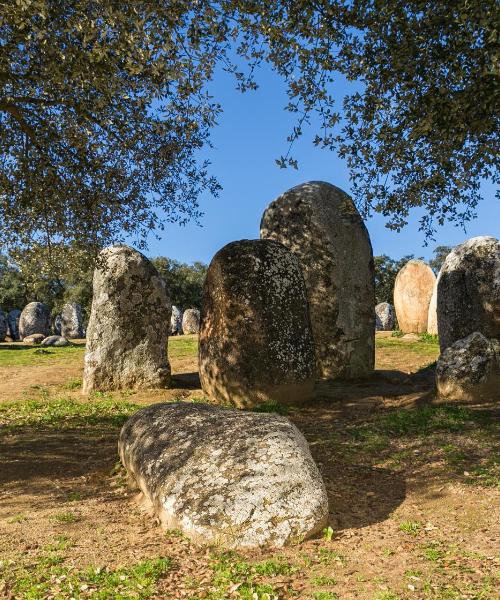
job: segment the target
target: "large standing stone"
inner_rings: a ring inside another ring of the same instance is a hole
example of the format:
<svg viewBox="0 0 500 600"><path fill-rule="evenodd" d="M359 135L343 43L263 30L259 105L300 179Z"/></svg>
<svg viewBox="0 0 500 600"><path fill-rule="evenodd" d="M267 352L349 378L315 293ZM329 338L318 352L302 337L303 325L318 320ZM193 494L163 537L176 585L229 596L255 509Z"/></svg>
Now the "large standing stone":
<svg viewBox="0 0 500 600"><path fill-rule="evenodd" d="M425 333L427 329L429 306L436 278L430 266L422 260L412 259L406 263L398 273L394 284L394 303L399 329L405 333Z"/></svg>
<svg viewBox="0 0 500 600"><path fill-rule="evenodd" d="M280 547L295 540L309 537L322 530L328 519L328 501L324 483L303 436L287 419L277 415L230 410L206 404L167 403L152 405L135 413L123 427L119 440L119 452L123 465L142 492L144 505L169 529L180 529L189 537L204 544L221 543L232 548L246 548L266 546Z"/></svg>
<svg viewBox="0 0 500 600"><path fill-rule="evenodd" d="M448 255L441 269L438 287L437 307L440 345L442 352L456 341L463 338L476 331L481 333L487 338L500 338L500 243L495 237L482 236L471 239L454 248Z"/></svg>
<svg viewBox="0 0 500 600"><path fill-rule="evenodd" d="M313 181L290 189L270 204L263 215L261 225L261 238L269 238L282 243L298 257L304 276L308 294L312 326L316 347L317 362L320 376L330 378L336 377L355 378L369 374L374 368L374 337L375 333L374 296L374 269L371 243L367 230L351 198L344 192L331 184Z"/></svg>
<svg viewBox="0 0 500 600"><path fill-rule="evenodd" d="M124 245L118 245L104 249L99 256L100 264L94 273L92 309L87 331L87 342L84 366L83 391L88 393L94 390L108 390L124 388L151 388L164 387L170 382L170 367L167 356L167 349L171 307L165 285L152 263L140 253Z"/></svg>
<svg viewBox="0 0 500 600"><path fill-rule="evenodd" d="M177 307L172 305L170 332L171 335L179 335L183 333L182 328L183 312Z"/></svg>
<svg viewBox="0 0 500 600"><path fill-rule="evenodd" d="M20 309L12 309L7 315L8 334L14 342L20 340L19 329L19 324L21 313Z"/></svg>
<svg viewBox="0 0 500 600"><path fill-rule="evenodd" d="M3 342L8 332L8 325L7 318L4 312L0 309L0 342Z"/></svg>
<svg viewBox="0 0 500 600"><path fill-rule="evenodd" d="M66 303L63 307L61 315L61 326L60 335L68 339L75 339L83 337L83 327L82 312L80 304L76 303Z"/></svg>
<svg viewBox="0 0 500 600"><path fill-rule="evenodd" d="M489 340L477 331L462 339L457 341L445 349L438 359L436 367L436 385L439 396L447 399L467 401L500 401L500 342L495 339Z"/></svg>
<svg viewBox="0 0 500 600"><path fill-rule="evenodd" d="M199 333L200 327L200 310L192 308L184 311L182 318L182 332L187 335L188 334L195 334Z"/></svg>
<svg viewBox="0 0 500 600"><path fill-rule="evenodd" d="M19 325L19 331L21 339L22 339L33 334L43 334L45 338L50 332L50 312L47 306L40 302L30 302L23 310L20 316Z"/></svg>
<svg viewBox="0 0 500 600"><path fill-rule="evenodd" d="M315 356L304 281L297 258L281 244L270 240L244 240L228 244L215 255L210 264L204 284L199 349L199 371L203 392L216 402L248 407L267 401L301 402L311 398L315 377Z"/></svg>
<svg viewBox="0 0 500 600"><path fill-rule="evenodd" d="M427 332L432 335L438 335L437 309L437 296L438 288L439 274L434 285L428 311Z"/></svg>
<svg viewBox="0 0 500 600"><path fill-rule="evenodd" d="M376 323L376 329L382 331L390 331L394 330L395 318L394 308L391 303L383 302L376 305L375 309Z"/></svg>

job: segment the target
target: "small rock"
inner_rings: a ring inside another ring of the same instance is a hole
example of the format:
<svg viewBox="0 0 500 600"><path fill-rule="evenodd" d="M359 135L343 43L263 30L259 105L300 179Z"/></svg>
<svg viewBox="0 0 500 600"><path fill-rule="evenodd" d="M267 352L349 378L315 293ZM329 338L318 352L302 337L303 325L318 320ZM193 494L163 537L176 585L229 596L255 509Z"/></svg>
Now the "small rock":
<svg viewBox="0 0 500 600"><path fill-rule="evenodd" d="M500 400L500 342L494 339L489 340L479 332L474 332L465 338L457 341L440 355L436 367L436 385L439 396L455 400L473 401L478 400Z"/></svg>
<svg viewBox="0 0 500 600"><path fill-rule="evenodd" d="M42 346L65 346L69 345L69 341L64 337L63 336L53 335L54 336L49 336L44 339L41 343Z"/></svg>
<svg viewBox="0 0 500 600"><path fill-rule="evenodd" d="M47 337L43 334L40 334L36 333L29 336L23 338L23 342L26 344L41 344L41 342Z"/></svg>

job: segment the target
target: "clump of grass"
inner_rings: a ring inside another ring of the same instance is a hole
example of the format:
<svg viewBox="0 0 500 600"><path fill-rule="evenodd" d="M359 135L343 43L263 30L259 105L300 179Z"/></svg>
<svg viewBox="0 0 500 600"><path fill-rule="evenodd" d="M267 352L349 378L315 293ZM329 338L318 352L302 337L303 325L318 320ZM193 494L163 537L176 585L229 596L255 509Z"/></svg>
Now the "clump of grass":
<svg viewBox="0 0 500 600"><path fill-rule="evenodd" d="M336 600L340 597L335 592L327 591L318 591L320 592L315 592L313 595L314 600Z"/></svg>
<svg viewBox="0 0 500 600"><path fill-rule="evenodd" d="M438 335L435 335L424 332L419 335L421 341L427 343L438 344L439 340Z"/></svg>
<svg viewBox="0 0 500 600"><path fill-rule="evenodd" d="M271 401L264 402L251 409L255 412L274 413L281 415L286 415L290 412L290 408L286 405L285 405L273 400L269 400Z"/></svg>
<svg viewBox="0 0 500 600"><path fill-rule="evenodd" d="M337 581L334 578L325 576L317 576L312 579L312 584L316 586L331 586L336 585Z"/></svg>
<svg viewBox="0 0 500 600"><path fill-rule="evenodd" d="M345 563L345 557L336 551L328 548L320 548L319 550L318 557L319 561L323 564L329 564L334 561L341 563Z"/></svg>
<svg viewBox="0 0 500 600"><path fill-rule="evenodd" d="M213 598L226 598L229 589L234 585L238 585L238 594L241 599L250 600L277 596L277 592L271 583L263 582L259 579L263 577L271 578L278 576L289 575L297 571L298 567L281 560L271 559L256 563L250 563L242 559L236 552L228 551L213 554L211 566L214 572L212 583L215 587Z"/></svg>
<svg viewBox="0 0 500 600"><path fill-rule="evenodd" d="M77 378L69 381L63 385L63 388L67 390L73 390L81 388L83 383L81 378Z"/></svg>
<svg viewBox="0 0 500 600"><path fill-rule="evenodd" d="M421 523L416 521L405 521L400 524L399 529L399 530L414 536L418 535L421 529Z"/></svg>
<svg viewBox="0 0 500 600"><path fill-rule="evenodd" d="M404 336L404 332L398 329L393 331L392 330L391 337L399 338Z"/></svg>
<svg viewBox="0 0 500 600"><path fill-rule="evenodd" d="M79 516L74 513L70 511L65 512L59 513L53 516L53 520L56 521L60 523L74 523L80 520Z"/></svg>

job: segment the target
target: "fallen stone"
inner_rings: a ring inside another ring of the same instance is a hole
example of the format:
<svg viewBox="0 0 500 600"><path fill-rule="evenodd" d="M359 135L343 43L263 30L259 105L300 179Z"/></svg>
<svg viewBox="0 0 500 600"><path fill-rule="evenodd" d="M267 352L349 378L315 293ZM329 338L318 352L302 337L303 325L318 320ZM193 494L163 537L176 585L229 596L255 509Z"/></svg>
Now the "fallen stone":
<svg viewBox="0 0 500 600"><path fill-rule="evenodd" d="M52 335L45 338L41 343L42 346L65 346L69 345L69 342L65 337L56 335Z"/></svg>
<svg viewBox="0 0 500 600"><path fill-rule="evenodd" d="M38 334L36 333L29 336L27 336L23 338L23 342L26 344L41 344L41 342L47 337L43 334Z"/></svg>
<svg viewBox="0 0 500 600"><path fill-rule="evenodd" d="M143 506L160 519L164 527L179 529L192 540L206 544L222 544L231 548L280 547L317 534L326 526L328 515L328 501L324 483L303 436L296 427L285 418L274 414L245 412L204 404L180 403L153 404L138 411L125 423L119 438L119 455L130 477L141 491Z"/></svg>

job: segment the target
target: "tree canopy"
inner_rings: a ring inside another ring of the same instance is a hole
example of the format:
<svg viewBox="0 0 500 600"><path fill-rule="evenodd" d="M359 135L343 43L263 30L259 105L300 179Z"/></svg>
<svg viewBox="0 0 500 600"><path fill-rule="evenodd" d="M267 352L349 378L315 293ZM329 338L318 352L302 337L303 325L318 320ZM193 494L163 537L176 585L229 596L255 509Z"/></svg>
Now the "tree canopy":
<svg viewBox="0 0 500 600"><path fill-rule="evenodd" d="M198 197L205 189L217 194L219 187L197 152L207 144L221 108L208 92L217 65L233 73L239 90L257 89L259 64L268 63L287 83L286 108L298 117L288 141L292 147L315 112L321 124L313 143L336 151L348 162L355 201L365 215L374 210L388 216L390 228L402 228L412 208L424 207L421 227L427 234L446 219L462 223L473 216L482 179L496 179L498 171L497 151L499 90L496 57L498 7L494 0L425 1L381 0L298 0L266 3L255 0L141 0L136 2L25 0L0 4L0 240L16 245L62 240L75 242L95 255L96 247L134 235L139 247L148 232L166 222L199 218ZM335 77L348 77L354 90L342 100L336 93ZM298 166L290 148L278 160L279 166Z"/></svg>

